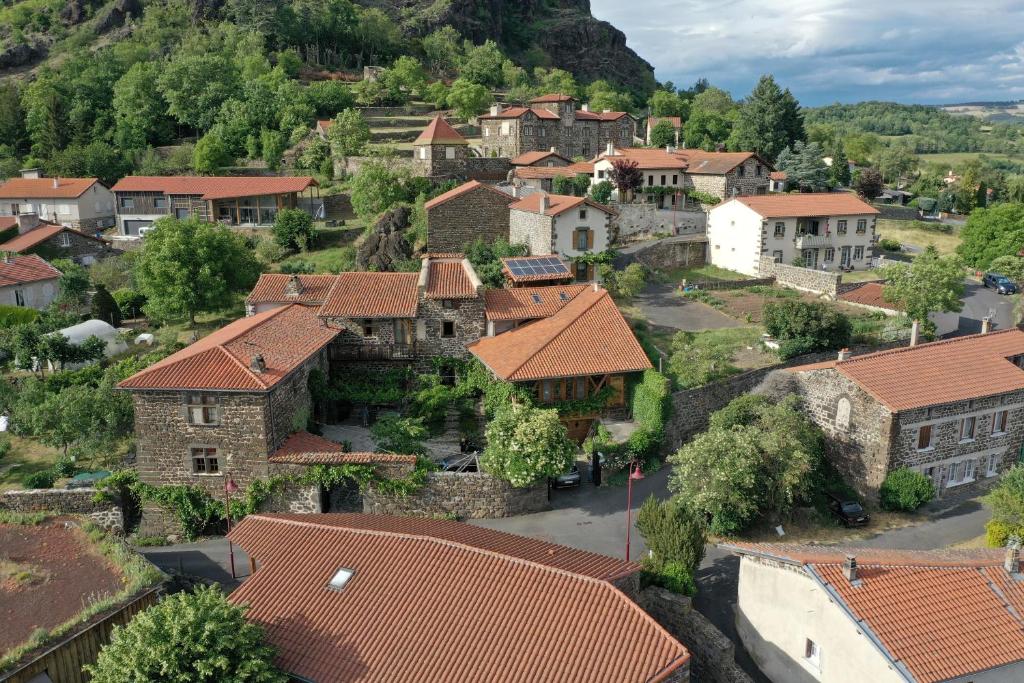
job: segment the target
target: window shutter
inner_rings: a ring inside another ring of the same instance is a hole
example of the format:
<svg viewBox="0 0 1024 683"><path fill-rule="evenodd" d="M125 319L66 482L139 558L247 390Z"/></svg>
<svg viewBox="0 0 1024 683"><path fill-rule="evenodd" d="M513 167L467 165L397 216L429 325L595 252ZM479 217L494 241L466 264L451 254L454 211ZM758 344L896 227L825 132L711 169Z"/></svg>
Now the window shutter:
<svg viewBox="0 0 1024 683"><path fill-rule="evenodd" d="M587 230L587 249L593 249L594 243L594 230Z"/></svg>

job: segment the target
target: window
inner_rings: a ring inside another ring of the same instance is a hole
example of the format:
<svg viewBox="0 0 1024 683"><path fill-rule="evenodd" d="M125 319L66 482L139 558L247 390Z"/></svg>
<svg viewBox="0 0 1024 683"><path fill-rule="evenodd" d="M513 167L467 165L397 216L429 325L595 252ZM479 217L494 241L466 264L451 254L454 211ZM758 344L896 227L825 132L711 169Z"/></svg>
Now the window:
<svg viewBox="0 0 1024 683"><path fill-rule="evenodd" d="M194 474L220 474L219 465L218 452L216 448L206 447L191 447L191 456L192 470Z"/></svg>
<svg viewBox="0 0 1024 683"><path fill-rule="evenodd" d="M542 300L539 294L533 293L535 294L531 294L531 300L532 300L534 304L541 304Z"/></svg>
<svg viewBox="0 0 1024 683"><path fill-rule="evenodd" d="M784 237L785 233L785 222L780 221L775 223L774 228L774 237L779 238Z"/></svg>
<svg viewBox="0 0 1024 683"><path fill-rule="evenodd" d="M588 265L585 261L576 261L575 263L576 277L575 275L577 281L586 281L590 279L589 277L590 273Z"/></svg>
<svg viewBox="0 0 1024 683"><path fill-rule="evenodd" d="M354 575L354 569L340 568L333 576L327 587L333 590L341 590Z"/></svg>
<svg viewBox="0 0 1024 683"><path fill-rule="evenodd" d="M816 669L820 669L820 657L821 653L819 645L810 639L806 639L804 656L807 663Z"/></svg>
<svg viewBox="0 0 1024 683"><path fill-rule="evenodd" d="M509 135L510 131L510 124L507 122L503 122L500 129L501 131L501 135Z"/></svg>
<svg viewBox="0 0 1024 683"><path fill-rule="evenodd" d="M674 186L678 185L678 176L679 175L675 174L672 177L672 185Z"/></svg>
<svg viewBox="0 0 1024 683"><path fill-rule="evenodd" d="M545 137L546 133L546 130L542 127L538 129L539 135L539 137Z"/></svg>
<svg viewBox="0 0 1024 683"><path fill-rule="evenodd" d="M24 291L19 289L14 290L15 297L15 301L16 305L20 307L24 307L25 305Z"/></svg>
<svg viewBox="0 0 1024 683"><path fill-rule="evenodd" d="M997 411L993 416L992 427L992 435L1001 435L1006 433L1008 414L1007 410Z"/></svg>
<svg viewBox="0 0 1024 683"><path fill-rule="evenodd" d="M587 218L587 210L585 209L580 209L579 212L579 219L584 220Z"/></svg>
<svg viewBox="0 0 1024 683"><path fill-rule="evenodd" d="M933 436L934 434L933 425L923 425L918 429L917 442L917 450L925 450L933 448Z"/></svg>
<svg viewBox="0 0 1024 683"><path fill-rule="evenodd" d="M575 245L577 250L584 251L589 248L589 230L582 228L577 230L576 233Z"/></svg>
<svg viewBox="0 0 1024 683"><path fill-rule="evenodd" d="M188 394L186 406L188 423L194 425L215 425L219 424L219 413L218 402L215 396L208 394Z"/></svg>
<svg viewBox="0 0 1024 683"><path fill-rule="evenodd" d="M654 176L649 174L648 179L648 186L653 186L654 184Z"/></svg>
<svg viewBox="0 0 1024 683"><path fill-rule="evenodd" d="M442 321L442 338L450 338L455 336L455 325L454 321Z"/></svg>
<svg viewBox="0 0 1024 683"><path fill-rule="evenodd" d="M835 248L826 248L824 254L824 262L833 262L835 258Z"/></svg>
<svg viewBox="0 0 1024 683"><path fill-rule="evenodd" d="M844 431L848 430L850 424L851 410L852 406L848 398L844 397L841 397L837 404L835 423L837 429Z"/></svg>
<svg viewBox="0 0 1024 683"><path fill-rule="evenodd" d="M370 337L374 336L374 328L372 319L365 319L362 323L362 332L364 337Z"/></svg>
<svg viewBox="0 0 1024 683"><path fill-rule="evenodd" d="M972 416L970 417L962 418L960 429L960 442L974 440L975 435L976 417Z"/></svg>
<svg viewBox="0 0 1024 683"><path fill-rule="evenodd" d="M987 460L986 476L990 477L998 475L998 471L1000 456L996 454L990 454Z"/></svg>
<svg viewBox="0 0 1024 683"><path fill-rule="evenodd" d="M428 159L428 148L422 145L419 149L419 159L424 160Z"/></svg>
<svg viewBox="0 0 1024 683"><path fill-rule="evenodd" d="M71 241L70 234L66 232L60 232L60 238L59 243L61 247L71 247Z"/></svg>
<svg viewBox="0 0 1024 683"><path fill-rule="evenodd" d="M603 170L598 170L597 173L597 177L602 180L605 176L605 171Z"/></svg>
<svg viewBox="0 0 1024 683"><path fill-rule="evenodd" d="M972 482L974 478L976 467L976 461L972 459L950 464L948 467L947 487Z"/></svg>
<svg viewBox="0 0 1024 683"><path fill-rule="evenodd" d="M667 176L665 175L661 175L661 185L664 186L666 185Z"/></svg>
<svg viewBox="0 0 1024 683"><path fill-rule="evenodd" d="M446 299L441 301L441 305L443 309L455 310L459 310L459 301Z"/></svg>
<svg viewBox="0 0 1024 683"><path fill-rule="evenodd" d="M847 220L837 220L837 235L845 235L847 232Z"/></svg>
<svg viewBox="0 0 1024 683"><path fill-rule="evenodd" d="M157 196L153 198L153 204L154 208L161 209L165 209L167 206L167 198L163 196Z"/></svg>
<svg viewBox="0 0 1024 683"><path fill-rule="evenodd" d="M763 168L759 163L755 168L755 175L758 177L762 176L763 172Z"/></svg>
<svg viewBox="0 0 1024 683"><path fill-rule="evenodd" d="M120 197L120 205L122 209L135 209L134 197Z"/></svg>
<svg viewBox="0 0 1024 683"><path fill-rule="evenodd" d="M856 226L856 234L864 234L866 231L866 227L867 223L866 219L858 219Z"/></svg>
<svg viewBox="0 0 1024 683"><path fill-rule="evenodd" d="M854 260L863 260L864 254L864 250L863 246L855 246L854 249L854 257L853 255Z"/></svg>
<svg viewBox="0 0 1024 683"><path fill-rule="evenodd" d="M773 261L776 263L782 263L784 254L782 250L774 250L773 253Z"/></svg>
<svg viewBox="0 0 1024 683"><path fill-rule="evenodd" d="M737 168L737 176L740 177L744 177L745 173L745 169L744 165L739 165Z"/></svg>
<svg viewBox="0 0 1024 683"><path fill-rule="evenodd" d="M531 126L524 126L524 135L527 136L532 136L533 134L533 127Z"/></svg>

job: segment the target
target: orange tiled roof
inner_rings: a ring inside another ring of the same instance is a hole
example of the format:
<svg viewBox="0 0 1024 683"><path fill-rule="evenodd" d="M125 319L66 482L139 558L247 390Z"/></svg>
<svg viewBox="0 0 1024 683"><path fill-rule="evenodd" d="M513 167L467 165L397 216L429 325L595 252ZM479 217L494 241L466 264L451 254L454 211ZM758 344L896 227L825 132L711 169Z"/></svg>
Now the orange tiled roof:
<svg viewBox="0 0 1024 683"><path fill-rule="evenodd" d="M270 389L333 339L339 333L324 326L312 308L292 304L237 320L124 380L118 386L125 389L202 389L236 391L264 391ZM267 368L258 374L250 368L251 358L257 354L262 355Z"/></svg>
<svg viewBox="0 0 1024 683"><path fill-rule="evenodd" d="M510 160L510 163L515 166L529 166L546 159L550 157L555 157L568 163L572 161L556 152L549 151L532 151L523 153Z"/></svg>
<svg viewBox="0 0 1024 683"><path fill-rule="evenodd" d="M345 272L338 275L318 313L322 317L357 318L414 318L417 312L419 273L365 272Z"/></svg>
<svg viewBox="0 0 1024 683"><path fill-rule="evenodd" d="M524 320L548 317L559 311L571 300L591 287L585 284L571 284L539 287L526 287L506 289L493 289L485 291L485 312L487 320ZM536 296L540 301L535 301ZM552 276L546 276L549 280Z"/></svg>
<svg viewBox="0 0 1024 683"><path fill-rule="evenodd" d="M1008 359L1014 356L1024 355L1024 330L1011 329L944 340L853 357L845 361L832 362L834 368L854 381L865 391L894 412L940 404L991 396L1024 389L1024 371ZM819 369L820 365L790 367L791 373Z"/></svg>
<svg viewBox="0 0 1024 683"><path fill-rule="evenodd" d="M513 106L502 110L496 115L487 114L479 116L478 119L493 119L518 118L530 112L541 119L550 120L558 120L560 117L555 113L540 107L533 108L517 106Z"/></svg>
<svg viewBox="0 0 1024 683"><path fill-rule="evenodd" d="M529 104L553 103L575 101L573 97L568 95L557 93L550 93L548 94L542 95L529 100Z"/></svg>
<svg viewBox="0 0 1024 683"><path fill-rule="evenodd" d="M73 199L79 197L99 181L95 178L13 178L0 185L0 198L18 199L23 198L27 199L34 198Z"/></svg>
<svg viewBox="0 0 1024 683"><path fill-rule="evenodd" d="M495 193L509 202L513 201L513 197L489 185L480 182L476 180L471 180L448 191L430 200L424 204L424 208L428 210L440 205L450 200L477 189L483 189Z"/></svg>
<svg viewBox="0 0 1024 683"><path fill-rule="evenodd" d="M640 371L653 367L606 289L583 291L555 314L494 337L485 337L467 346L468 350L476 356L501 380L522 381L551 378Z"/></svg>
<svg viewBox="0 0 1024 683"><path fill-rule="evenodd" d="M94 236L60 225L43 222L39 226L19 235L0 245L0 251L21 252L31 249L62 232L67 232L87 238L103 244L103 240ZM0 229L4 229L3 222L0 220Z"/></svg>
<svg viewBox="0 0 1024 683"><path fill-rule="evenodd" d="M884 287L884 283L878 282L865 282L853 289L848 290L838 295L838 299L841 301L890 310L901 310L901 307L896 304L886 301L883 295Z"/></svg>
<svg viewBox="0 0 1024 683"><path fill-rule="evenodd" d="M854 194L845 192L825 193L775 194L742 196L735 197L728 201L737 201L747 206L764 218L820 216L865 215L880 214L877 209L866 203Z"/></svg>
<svg viewBox="0 0 1024 683"><path fill-rule="evenodd" d="M17 226L17 216L0 216L0 230L6 230Z"/></svg>
<svg viewBox="0 0 1024 683"><path fill-rule="evenodd" d="M788 176L785 171L773 171L769 173L769 179L779 181L783 181L787 180Z"/></svg>
<svg viewBox="0 0 1024 683"><path fill-rule="evenodd" d="M321 683L404 681L439 683L451 681L501 681L509 683L661 681L689 661L689 652L609 581L636 572L638 566L615 559L456 522L371 515L248 515L233 531L230 537L258 561L258 571L228 598L235 603L248 605L247 618L264 628L268 641L277 649L277 665L288 673ZM330 589L327 584L341 567L354 572L341 589Z"/></svg>
<svg viewBox="0 0 1024 683"><path fill-rule="evenodd" d="M246 302L251 304L264 303L301 303L309 305L321 304L326 300L327 294L338 276L331 274L303 274L295 275L280 273L266 273L260 275L259 280L246 298ZM298 297L289 297L286 293L286 287L293 277L297 277L301 287Z"/></svg>
<svg viewBox="0 0 1024 683"><path fill-rule="evenodd" d="M613 121L629 115L627 112L615 111L604 111L598 112L582 110L576 110L575 115L576 120L590 120Z"/></svg>
<svg viewBox="0 0 1024 683"><path fill-rule="evenodd" d="M476 286L466 268L466 264L461 260L437 260L429 259L427 264L428 272L428 278L424 294L425 298L450 299L464 299L477 298L478 294Z"/></svg>
<svg viewBox="0 0 1024 683"><path fill-rule="evenodd" d="M752 152L710 152L694 149L677 149L673 154L687 163L687 173L692 174L721 175L726 174L748 159L757 155ZM764 164L770 171L770 164Z"/></svg>
<svg viewBox="0 0 1024 683"><path fill-rule="evenodd" d="M594 167L592 163L588 162L577 162L566 166L544 167L546 166L519 166L514 168L513 171L516 177L522 179L546 179L561 176L572 178L579 174L593 175Z"/></svg>
<svg viewBox="0 0 1024 683"><path fill-rule="evenodd" d="M326 133L334 124L334 120L330 119L324 120L318 120L317 124L320 129Z"/></svg>
<svg viewBox="0 0 1024 683"><path fill-rule="evenodd" d="M812 546L789 546L768 544L732 544L726 546L739 553L763 555L802 564L809 575L839 598L860 627L869 630L879 641L886 657L908 670L918 683L938 683L1024 660L1024 582L1008 574L1002 566L1003 550L959 551L892 551L848 548L816 549ZM847 554L857 557L859 586L851 583L843 574L842 564Z"/></svg>
<svg viewBox="0 0 1024 683"><path fill-rule="evenodd" d="M602 153L598 158L612 162L623 160L636 162L639 169L646 170L685 170L688 166L683 159L660 148L622 148L616 147L612 155Z"/></svg>
<svg viewBox="0 0 1024 683"><path fill-rule="evenodd" d="M310 465L315 464L355 464L400 463L415 464L417 456L382 453L345 452L340 444L305 431L298 431L288 437L282 446L269 457L269 463Z"/></svg>
<svg viewBox="0 0 1024 683"><path fill-rule="evenodd" d="M659 123L663 121L669 122L673 127L678 129L682 127L682 121L681 117L676 116L656 117L652 116L648 118L648 127L652 129Z"/></svg>
<svg viewBox="0 0 1024 683"><path fill-rule="evenodd" d="M468 145L468 141L452 127L447 122L442 116L436 115L413 143L415 145L434 145L438 144L459 145Z"/></svg>
<svg viewBox="0 0 1024 683"><path fill-rule="evenodd" d="M0 286L7 286L59 278L63 274L42 258L34 254L14 256L9 262L0 259Z"/></svg>
<svg viewBox="0 0 1024 683"><path fill-rule="evenodd" d="M251 177L169 176L129 176L122 179L111 188L113 192L159 192L170 195L195 195L207 200L240 197L303 192L310 187L319 185L314 178L306 176L281 176L277 177L255 176Z"/></svg>
<svg viewBox="0 0 1024 683"><path fill-rule="evenodd" d="M610 207L596 202L588 198L539 192L535 192L521 199L510 205L510 209L540 213L540 202L542 197L547 196L549 205L543 215L550 216L557 216L564 212L584 204L614 216L616 211Z"/></svg>

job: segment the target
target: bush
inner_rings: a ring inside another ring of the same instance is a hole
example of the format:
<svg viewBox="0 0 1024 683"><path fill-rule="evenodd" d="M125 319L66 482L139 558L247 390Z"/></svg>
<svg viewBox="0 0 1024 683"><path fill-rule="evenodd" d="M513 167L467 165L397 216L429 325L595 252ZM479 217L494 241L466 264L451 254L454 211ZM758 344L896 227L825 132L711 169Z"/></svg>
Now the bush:
<svg viewBox="0 0 1024 683"><path fill-rule="evenodd" d="M69 457L61 457L53 467L55 478L68 478L74 476L77 471L76 463Z"/></svg>
<svg viewBox="0 0 1024 683"><path fill-rule="evenodd" d="M127 319L134 318L141 314L146 302L146 298L142 293L130 288L122 288L113 292L113 297L121 313L123 319Z"/></svg>
<svg viewBox="0 0 1024 683"><path fill-rule="evenodd" d="M277 214L272 228L275 242L283 248L288 249L306 250L317 237L317 232L314 227L312 217L306 212L300 209L283 209Z"/></svg>
<svg viewBox="0 0 1024 683"><path fill-rule="evenodd" d="M5 457L10 451L12 445L11 444L10 437L6 434L0 434L0 458Z"/></svg>
<svg viewBox="0 0 1024 683"><path fill-rule="evenodd" d="M780 342L780 354L784 359L809 351L838 349L849 345L852 327L850 321L847 317L830 306L823 303L793 300L766 303L764 310L764 324L767 332ZM788 346L781 344L789 340L799 340Z"/></svg>
<svg viewBox="0 0 1024 683"><path fill-rule="evenodd" d="M514 487L521 488L565 472L571 465L575 457L576 447L569 438L556 410L536 408L526 404L508 403L497 410L486 430L487 446L480 458L481 464L487 472L507 481Z"/></svg>
<svg viewBox="0 0 1024 683"><path fill-rule="evenodd" d="M44 470L33 473L25 478L24 483L27 488L32 489L48 489L52 488L56 478L54 470Z"/></svg>
<svg viewBox="0 0 1024 683"><path fill-rule="evenodd" d="M911 512L933 499L935 492L932 483L924 474L905 468L900 468L889 473L880 488L880 503L883 509L893 511Z"/></svg>
<svg viewBox="0 0 1024 683"><path fill-rule="evenodd" d="M1005 473L995 488L985 497L985 501L992 507L993 519L1004 523L1013 528L1024 529L1024 465L1016 464Z"/></svg>
<svg viewBox="0 0 1024 683"><path fill-rule="evenodd" d="M0 305L0 328L4 328L11 327L15 325L31 323L39 316L39 312L34 309L23 307L7 305Z"/></svg>
<svg viewBox="0 0 1024 683"><path fill-rule="evenodd" d="M1006 547L1011 537L1015 537L1019 538L1024 537L1024 527L1016 526L1000 520L992 519L986 525L986 542L989 547L1002 548Z"/></svg>
<svg viewBox="0 0 1024 683"><path fill-rule="evenodd" d="M287 274L311 274L315 272L315 267L309 262L301 260L296 260L294 261L290 261L281 265L280 272ZM276 243L270 242L276 246L277 247Z"/></svg>
<svg viewBox="0 0 1024 683"><path fill-rule="evenodd" d="M108 323L115 328L121 326L121 311L115 299L103 284L97 284L96 291L92 298L91 307L91 314L94 319L101 320Z"/></svg>
<svg viewBox="0 0 1024 683"><path fill-rule="evenodd" d="M258 241L254 249L255 256L264 264L269 264L277 262L284 258L287 254L287 248L277 243L276 239L263 238Z"/></svg>
<svg viewBox="0 0 1024 683"><path fill-rule="evenodd" d="M901 251L902 245L899 240L888 238L883 238L879 241L879 245L884 251L897 252Z"/></svg>
<svg viewBox="0 0 1024 683"><path fill-rule="evenodd" d="M678 499L660 502L652 494L640 508L636 520L636 526L651 553L650 559L659 567L669 563L675 563L691 573L698 569L704 556L707 538L707 526L702 515L696 513Z"/></svg>

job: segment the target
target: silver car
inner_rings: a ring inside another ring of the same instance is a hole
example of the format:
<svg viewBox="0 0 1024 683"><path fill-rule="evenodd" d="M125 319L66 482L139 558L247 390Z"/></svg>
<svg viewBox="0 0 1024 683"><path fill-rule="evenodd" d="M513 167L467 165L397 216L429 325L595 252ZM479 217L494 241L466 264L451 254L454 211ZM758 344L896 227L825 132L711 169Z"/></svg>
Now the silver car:
<svg viewBox="0 0 1024 683"><path fill-rule="evenodd" d="M578 486L581 482L581 475L577 464L573 464L567 471L555 477L550 478L550 485L554 488L566 488Z"/></svg>

